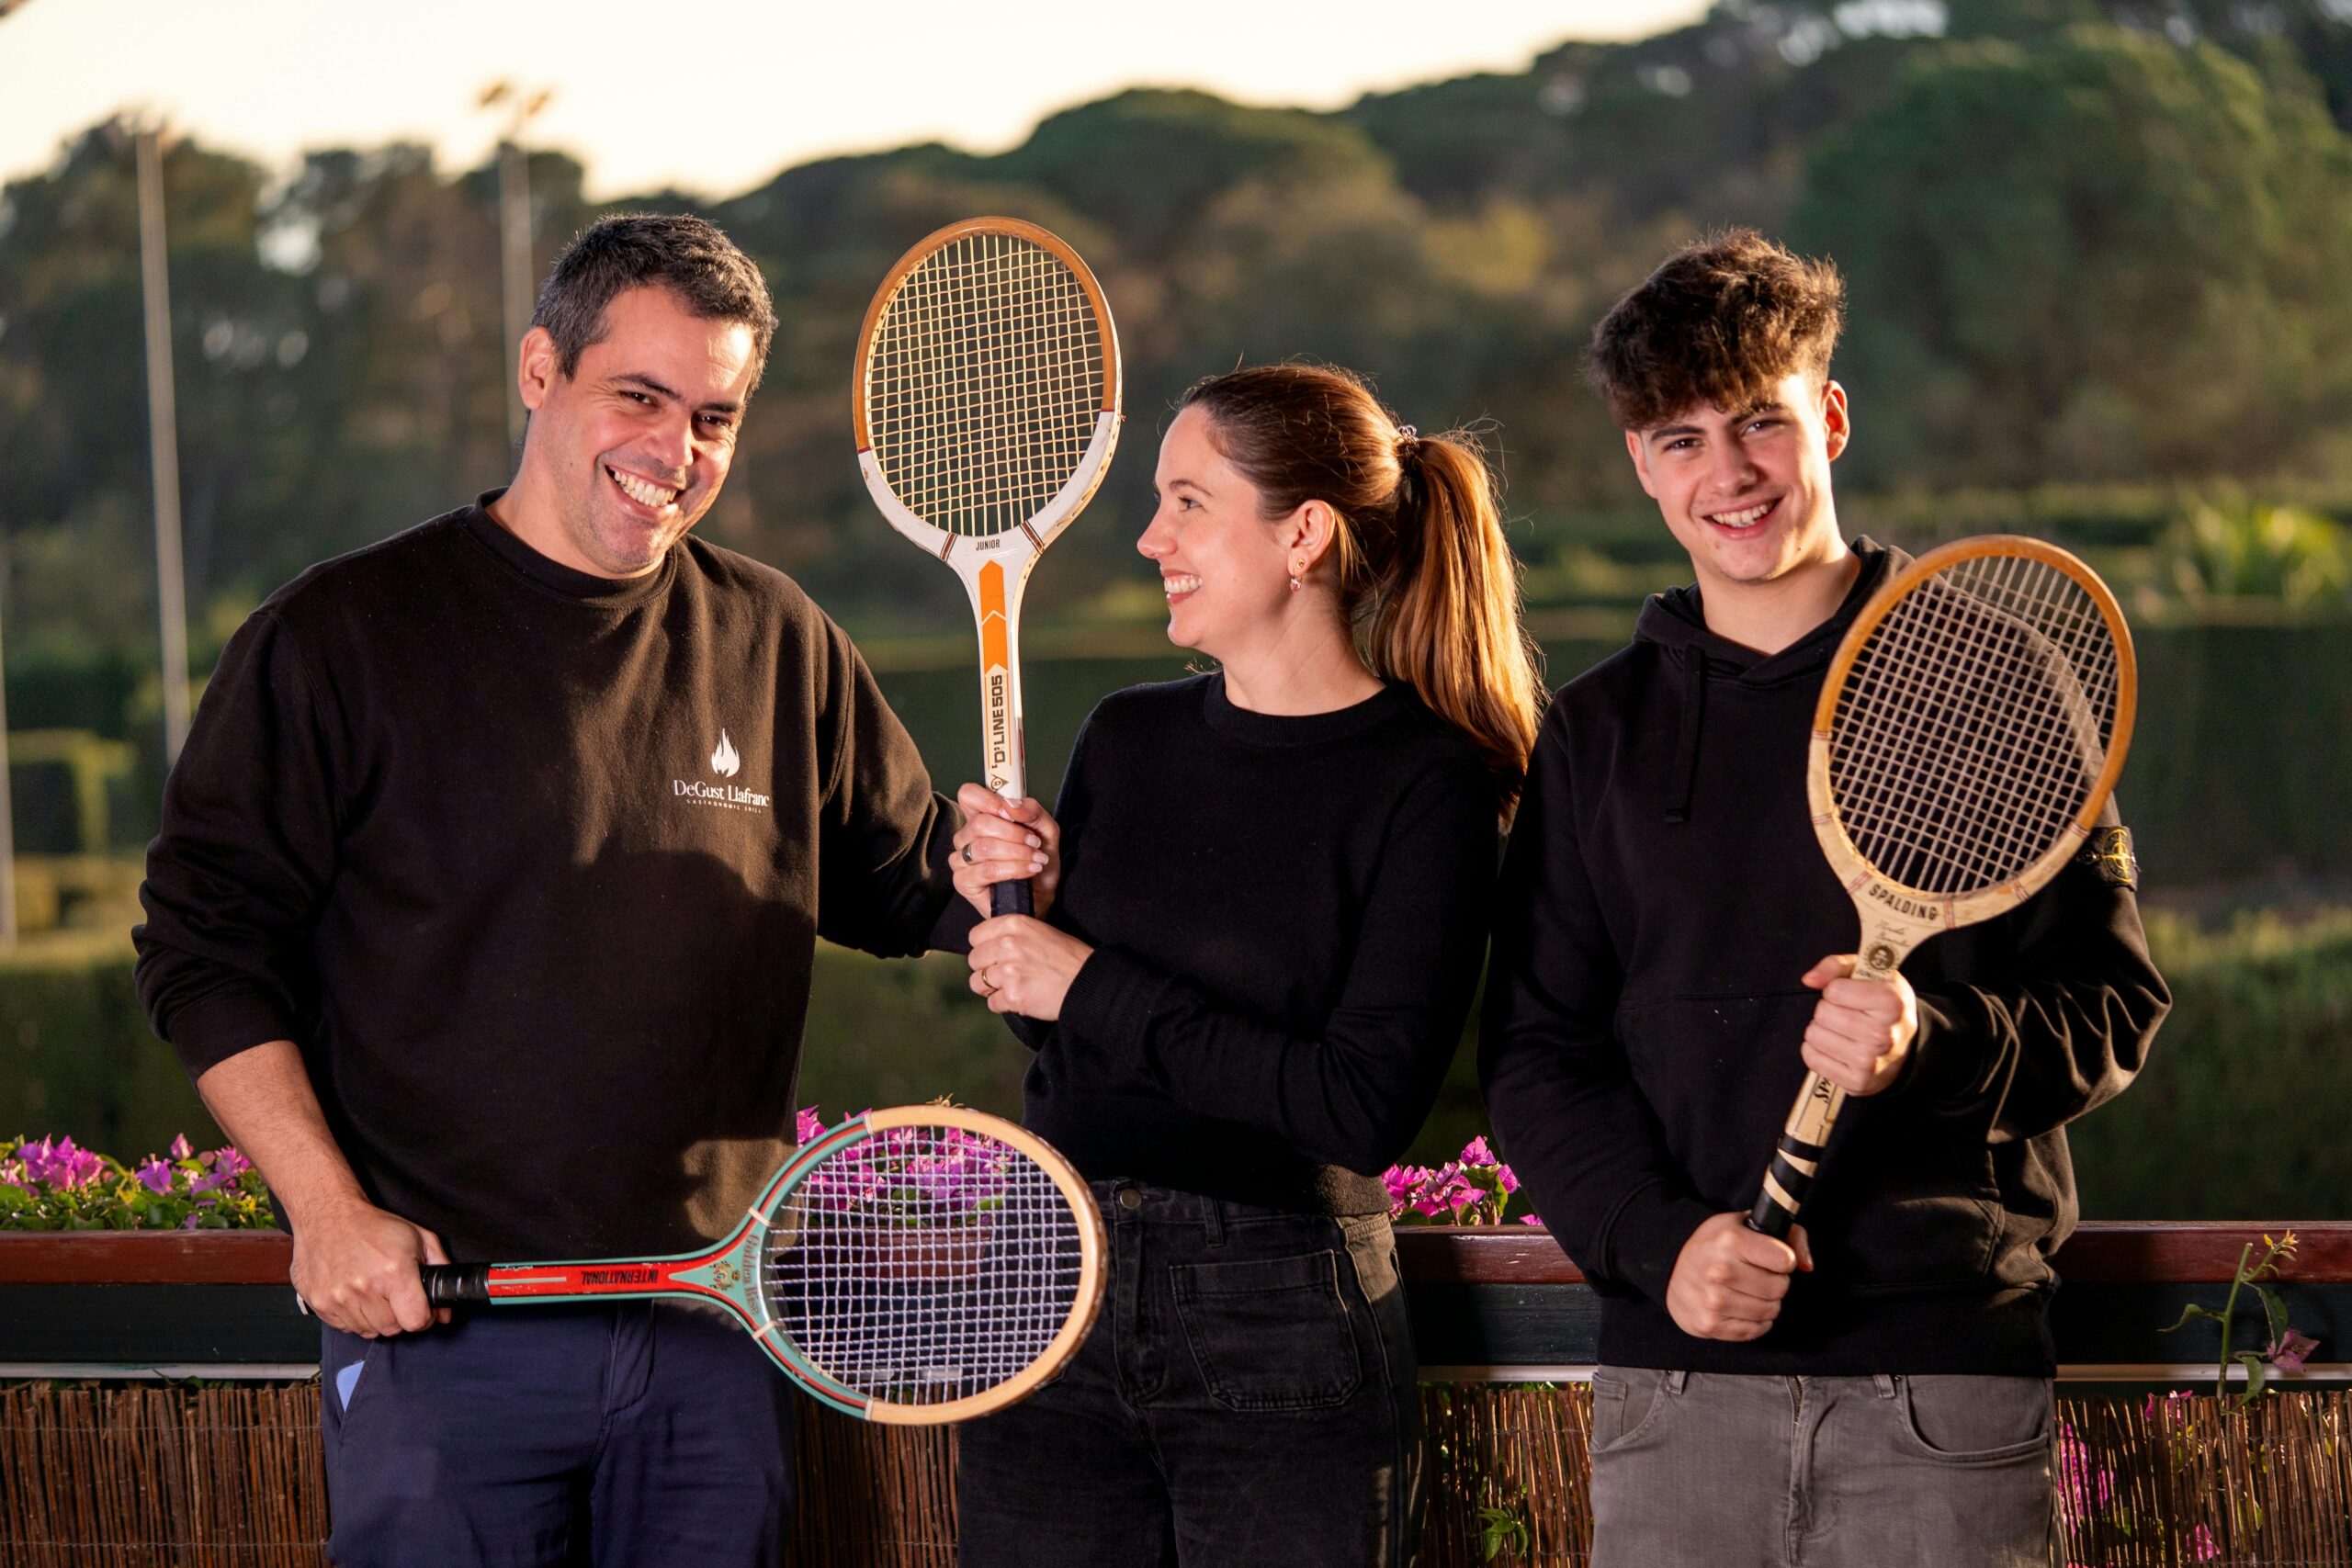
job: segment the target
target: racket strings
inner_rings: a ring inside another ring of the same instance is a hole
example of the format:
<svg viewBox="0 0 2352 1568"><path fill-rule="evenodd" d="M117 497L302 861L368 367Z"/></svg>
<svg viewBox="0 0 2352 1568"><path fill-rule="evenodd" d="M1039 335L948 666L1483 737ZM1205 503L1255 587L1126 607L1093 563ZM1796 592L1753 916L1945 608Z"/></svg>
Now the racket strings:
<svg viewBox="0 0 2352 1568"><path fill-rule="evenodd" d="M1927 894L1955 897L2014 880L2053 847L2090 798L2114 731L2120 664L2111 631L2096 601L2070 574L2028 557L1990 556L1959 562L1912 588L1873 631L1849 671L1832 722L1831 795L1839 818L1859 852L1884 878Z"/></svg>
<svg viewBox="0 0 2352 1568"><path fill-rule="evenodd" d="M1019 1149L959 1127L898 1127L845 1146L797 1187L773 1222L763 1271L772 1314L794 1347L824 1376L866 1398L901 1404L938 1404L979 1394L1006 1382L1040 1360L1078 1309L1083 1271L1080 1222L1050 1174Z"/></svg>
<svg viewBox="0 0 2352 1568"><path fill-rule="evenodd" d="M1075 273L1053 252L1018 236L982 232L952 241L911 268L882 313L869 355L865 397L872 449L889 488L913 513L960 536L989 536L1018 527L1045 510L1081 466L1104 401L1104 344L1093 304Z"/></svg>

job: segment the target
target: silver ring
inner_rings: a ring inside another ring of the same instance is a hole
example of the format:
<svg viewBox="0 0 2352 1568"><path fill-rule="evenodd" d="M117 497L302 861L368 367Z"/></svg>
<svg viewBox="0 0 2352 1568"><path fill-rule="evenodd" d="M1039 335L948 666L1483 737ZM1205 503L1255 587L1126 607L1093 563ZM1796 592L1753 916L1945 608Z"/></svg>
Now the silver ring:
<svg viewBox="0 0 2352 1568"><path fill-rule="evenodd" d="M960 852L963 862L968 865L974 863L970 844L962 847Z"/></svg>

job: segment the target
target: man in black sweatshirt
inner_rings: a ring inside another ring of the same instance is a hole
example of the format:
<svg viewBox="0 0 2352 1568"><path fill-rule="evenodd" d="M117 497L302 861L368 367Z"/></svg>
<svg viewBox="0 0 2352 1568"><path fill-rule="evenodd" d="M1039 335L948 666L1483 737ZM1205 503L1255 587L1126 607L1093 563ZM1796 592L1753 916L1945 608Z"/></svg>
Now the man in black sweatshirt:
<svg viewBox="0 0 2352 1568"><path fill-rule="evenodd" d="M719 492L775 323L759 272L718 230L694 218L626 217L592 225L557 260L519 356L530 432L511 488L304 574L264 604L226 648L169 784L136 934L141 997L224 1129L258 1162L294 1234L293 1283L322 1321L322 1419L338 1563L767 1562L781 1551L791 1469L787 1389L752 1341L713 1314L645 1303L486 1312L436 1327L417 1280L420 1260L524 1261L684 1252L731 1229L794 1139L793 1089L817 935L885 953L919 953L952 894L946 854L956 820L847 638L781 573L687 536Z"/></svg>
<svg viewBox="0 0 2352 1568"><path fill-rule="evenodd" d="M1504 867L1482 1039L1481 1073L1493 1123L1536 1207L1603 1299L1591 1442L1599 1568L1691 1564L2041 1564L2051 1517L2052 1256L2078 1215L2064 1125L2128 1085L2170 999L2149 961L2133 897L2128 837L2112 815L2085 857L2013 913L1928 942L1891 985L1852 979L1853 907L1816 847L1804 785L1807 737L1825 668L1853 615L1906 558L1839 532L1828 471L1851 434L1846 393L1827 374L1843 306L1837 272L1744 231L1678 251L1597 329L1593 365L1643 485L1691 560L1696 583L1649 601L1631 645L1562 689L1544 719ZM1792 1246L1745 1228L1779 1126L1808 1067L1853 1094Z"/></svg>

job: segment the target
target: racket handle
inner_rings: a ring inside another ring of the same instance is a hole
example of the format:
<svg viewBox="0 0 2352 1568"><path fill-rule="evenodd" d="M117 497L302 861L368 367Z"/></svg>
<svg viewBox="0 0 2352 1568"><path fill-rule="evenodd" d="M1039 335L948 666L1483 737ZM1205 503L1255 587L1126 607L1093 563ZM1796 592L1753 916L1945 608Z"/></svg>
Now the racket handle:
<svg viewBox="0 0 2352 1568"><path fill-rule="evenodd" d="M1809 1074L1781 1134L1757 1201L1747 1221L1750 1229L1776 1239L1785 1240L1804 1202L1847 1095L1818 1074Z"/></svg>
<svg viewBox="0 0 2352 1568"><path fill-rule="evenodd" d="M435 1307L488 1303L491 1300L487 1280L487 1265L420 1265L419 1273L428 1303Z"/></svg>
<svg viewBox="0 0 2352 1568"><path fill-rule="evenodd" d="M990 889L992 916L1001 916L1010 914L1031 915L1035 912L1031 883L1024 880L994 883Z"/></svg>

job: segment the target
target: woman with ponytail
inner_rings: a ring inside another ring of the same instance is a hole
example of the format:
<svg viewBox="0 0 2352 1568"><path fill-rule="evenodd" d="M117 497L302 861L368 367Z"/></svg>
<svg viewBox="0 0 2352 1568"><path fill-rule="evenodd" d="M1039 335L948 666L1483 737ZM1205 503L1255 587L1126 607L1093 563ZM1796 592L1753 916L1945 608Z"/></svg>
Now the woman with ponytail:
<svg viewBox="0 0 2352 1568"><path fill-rule="evenodd" d="M966 785L957 886L984 916L993 882L1033 877L1037 915L984 919L972 932L972 984L1037 1053L1024 1085L1026 1123L1069 1155L1093 1183L1111 1237L1111 1282L1094 1333L1062 1378L1022 1404L963 1428L958 1466L960 1562L968 1568L1126 1568L1404 1564L1410 1560L1419 1463L1415 1370L1380 1173L1406 1152L1431 1107L1463 1026L1482 959L1498 828L1516 802L1535 729L1537 682L1487 467L1467 436L1418 436L1345 371L1279 365L1204 380L1182 400L1158 457L1158 507L1137 547L1161 575L1173 641L1216 660L1215 673L1114 694L1092 712L1073 752L1057 815Z"/></svg>

